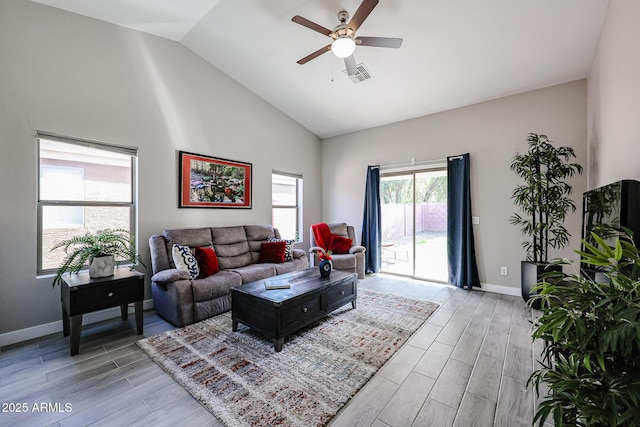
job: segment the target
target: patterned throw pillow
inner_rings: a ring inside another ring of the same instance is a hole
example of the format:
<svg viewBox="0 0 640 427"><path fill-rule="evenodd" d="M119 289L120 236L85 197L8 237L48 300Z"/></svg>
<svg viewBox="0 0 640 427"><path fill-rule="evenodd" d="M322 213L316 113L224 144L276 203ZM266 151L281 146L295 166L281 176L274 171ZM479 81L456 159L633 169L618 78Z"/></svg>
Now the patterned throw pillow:
<svg viewBox="0 0 640 427"><path fill-rule="evenodd" d="M268 237L267 242L284 242L286 243L285 252L285 257L284 261L293 261L294 257L293 256L293 245L295 242L295 240L290 240L273 238L269 238Z"/></svg>
<svg viewBox="0 0 640 427"><path fill-rule="evenodd" d="M196 259L191 250L188 246L185 246L174 244L172 248L172 257L177 269L187 271L189 274L189 278L192 280L197 278L199 274L199 268Z"/></svg>

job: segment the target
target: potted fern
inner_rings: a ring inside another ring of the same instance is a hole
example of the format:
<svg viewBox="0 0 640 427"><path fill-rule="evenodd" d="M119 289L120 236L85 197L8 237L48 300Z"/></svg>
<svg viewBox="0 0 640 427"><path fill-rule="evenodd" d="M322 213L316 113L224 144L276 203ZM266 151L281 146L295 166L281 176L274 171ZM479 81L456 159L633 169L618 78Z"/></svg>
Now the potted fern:
<svg viewBox="0 0 640 427"><path fill-rule="evenodd" d="M520 226L522 232L527 238L521 246L527 251L527 260L521 263L521 286L523 300L528 301L533 287L540 281L540 277L547 268L549 248L559 249L565 247L569 241L570 234L564 226L564 221L568 212L577 210L570 196L573 187L565 181L571 176L582 173L582 165L570 162L575 156L573 149L569 147L555 147L546 135L529 133L527 137L528 149L524 154L516 153L511 162L510 169L523 179L524 183L514 189L511 198L524 214L515 213L510 219L511 224Z"/></svg>
<svg viewBox="0 0 640 427"><path fill-rule="evenodd" d="M602 269L607 279L601 280L581 274L576 267L574 274L552 273L545 276L544 281L534 289L539 293L531 299L540 301L542 314L534 323L533 338L544 340L541 366L530 377L528 384L534 384L539 395L539 385L545 384L549 390L542 398L534 419L541 427L550 415L557 426L624 426L639 425L640 409L640 256L629 231L617 232L613 246L608 246L602 236L592 232L589 241L583 240L585 251L580 253L583 263ZM557 264L568 264L566 260L556 260Z"/></svg>
<svg viewBox="0 0 640 427"><path fill-rule="evenodd" d="M135 248L135 243L131 235L127 230L119 229L106 229L92 233L88 232L84 235L75 236L57 243L52 247L51 251L61 248L65 250L66 256L61 267L57 269L52 285L60 284L63 273L77 273L89 264L89 274L91 278L107 277L113 275L115 264L124 261L129 262L135 265L139 263L144 266Z"/></svg>

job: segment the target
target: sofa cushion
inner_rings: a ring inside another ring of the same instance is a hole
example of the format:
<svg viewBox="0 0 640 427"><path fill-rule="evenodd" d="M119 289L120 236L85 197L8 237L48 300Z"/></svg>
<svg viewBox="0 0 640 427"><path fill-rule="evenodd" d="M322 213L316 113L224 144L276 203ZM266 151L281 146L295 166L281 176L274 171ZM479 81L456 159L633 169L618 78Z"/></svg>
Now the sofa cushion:
<svg viewBox="0 0 640 427"><path fill-rule="evenodd" d="M173 244L176 244L192 248L199 247L211 247L212 243L211 228L187 228L185 229L173 229L165 230L162 234L166 242L166 248L169 259L170 268L177 268L172 257L172 252Z"/></svg>
<svg viewBox="0 0 640 427"><path fill-rule="evenodd" d="M263 242L261 245L259 263L284 263L285 257L285 251L286 243L283 241L279 241L277 242Z"/></svg>
<svg viewBox="0 0 640 427"><path fill-rule="evenodd" d="M175 268L171 259L172 255L170 250L168 250L165 237L159 234L154 234L149 239L149 246L151 259L152 263L151 267L154 274L165 270Z"/></svg>
<svg viewBox="0 0 640 427"><path fill-rule="evenodd" d="M274 228L270 225L246 225L245 228L246 236L251 254L253 263L259 262L261 248L261 244L267 240L267 239L276 237Z"/></svg>
<svg viewBox="0 0 640 427"><path fill-rule="evenodd" d="M275 267L277 275L281 274L288 273L296 271L303 270L308 267L308 263L305 262L301 268L299 261L301 260L294 260L296 261L291 261L278 264L271 264Z"/></svg>
<svg viewBox="0 0 640 427"><path fill-rule="evenodd" d="M351 254L333 254L332 259L333 269L343 270L347 270L347 269L351 270L355 269L356 265L356 257Z"/></svg>
<svg viewBox="0 0 640 427"><path fill-rule="evenodd" d="M245 266L231 269L231 271L238 274L242 277L242 283L244 284L256 281L265 279L276 275L276 271L275 264L250 264Z"/></svg>
<svg viewBox="0 0 640 427"><path fill-rule="evenodd" d="M247 238L244 226L230 226L228 227L215 227L211 228L212 242L215 245L222 245L231 244L244 241L247 241Z"/></svg>
<svg viewBox="0 0 640 427"><path fill-rule="evenodd" d="M275 230L271 225L267 224L268 225L248 225L244 226L246 234L247 240L252 241L264 241L271 237L275 237Z"/></svg>
<svg viewBox="0 0 640 427"><path fill-rule="evenodd" d="M333 224L329 224L329 228L332 235L333 234L348 238L350 237L348 231L348 227L346 223L331 223Z"/></svg>
<svg viewBox="0 0 640 427"><path fill-rule="evenodd" d="M234 227L215 227L211 229L211 233L213 242L213 247L218 258L220 269L231 269L251 264L253 260L250 252L245 230L244 226L238 226Z"/></svg>
<svg viewBox="0 0 640 427"><path fill-rule="evenodd" d="M217 273L219 270L219 265L217 257L213 248L205 247L195 247L194 254L200 270L200 272L197 278L199 279L207 277Z"/></svg>
<svg viewBox="0 0 640 427"><path fill-rule="evenodd" d="M328 250L335 254L347 254L352 246L352 240L348 238L335 234L331 234L330 242L329 243Z"/></svg>
<svg viewBox="0 0 640 427"><path fill-rule="evenodd" d="M185 229L181 229L165 230L162 235L168 240L178 244L192 247L203 246L211 246L212 243L211 228L187 228Z"/></svg>
<svg viewBox="0 0 640 427"><path fill-rule="evenodd" d="M176 244L173 244L172 251L172 257L177 270L188 271L190 279L194 279L198 276L199 272L198 264L195 257L189 247Z"/></svg>
<svg viewBox="0 0 640 427"><path fill-rule="evenodd" d="M227 271L221 271L216 274L202 279L193 280L193 296L194 302L199 302L206 301L221 297L229 294L231 287L242 285L242 280L241 276L235 273Z"/></svg>

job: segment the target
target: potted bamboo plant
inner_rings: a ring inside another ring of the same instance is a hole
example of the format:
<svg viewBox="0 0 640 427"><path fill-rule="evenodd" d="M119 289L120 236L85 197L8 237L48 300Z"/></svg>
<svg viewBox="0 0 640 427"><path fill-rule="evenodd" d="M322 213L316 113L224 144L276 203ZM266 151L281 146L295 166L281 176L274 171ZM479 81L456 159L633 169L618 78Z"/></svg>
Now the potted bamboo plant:
<svg viewBox="0 0 640 427"><path fill-rule="evenodd" d="M515 213L510 220L511 224L520 226L522 232L527 238L521 246L527 251L527 260L521 262L521 286L523 300L528 301L532 289L548 265L548 256L549 248L559 249L567 245L570 234L564 226L565 217L569 211L575 211L576 207L570 196L572 188L566 181L569 177L582 173L582 165L570 162L575 156L573 149L569 147L555 147L546 135L529 133L527 137L528 149L524 154L516 153L512 160L510 169L523 179L524 183L514 189L511 197L523 213Z"/></svg>
<svg viewBox="0 0 640 427"><path fill-rule="evenodd" d="M51 252L62 247L66 255L61 267L57 269L52 285L60 284L63 274L68 272L77 273L89 264L89 274L91 278L107 277L113 275L115 265L123 261L135 265L139 263L144 266L135 248L135 242L128 230L118 229L106 229L92 233L88 232L84 235L75 236L59 242L52 247Z"/></svg>
<svg viewBox="0 0 640 427"><path fill-rule="evenodd" d="M540 302L542 313L533 324L533 338L543 340L544 346L540 368L533 372L527 384L534 384L539 396L540 385L545 384L548 391L544 393L533 420L542 426L550 415L556 426L638 426L640 416L640 256L628 229L616 234L614 243L610 246L605 241L602 234L591 233L590 239L583 241L585 249L579 253L583 263L602 269L605 279L584 275L576 267L573 274L553 273L545 275L543 282L535 288L537 294L531 298ZM556 260L557 264L569 264L567 260Z"/></svg>

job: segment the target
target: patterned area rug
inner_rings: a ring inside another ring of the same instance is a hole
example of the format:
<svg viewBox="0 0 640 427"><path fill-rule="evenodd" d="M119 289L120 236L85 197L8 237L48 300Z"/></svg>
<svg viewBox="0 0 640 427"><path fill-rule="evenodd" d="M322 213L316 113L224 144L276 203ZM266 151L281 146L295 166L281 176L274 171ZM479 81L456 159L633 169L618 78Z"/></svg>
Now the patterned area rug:
<svg viewBox="0 0 640 427"><path fill-rule="evenodd" d="M281 352L276 353L270 340L265 340L240 324L238 332L232 332L231 315L226 313L186 327L170 331L139 341L138 345L196 399L220 420L229 426L324 426L340 409L435 311L437 304L363 290L358 290L357 309L352 310L350 304L287 339Z"/></svg>

